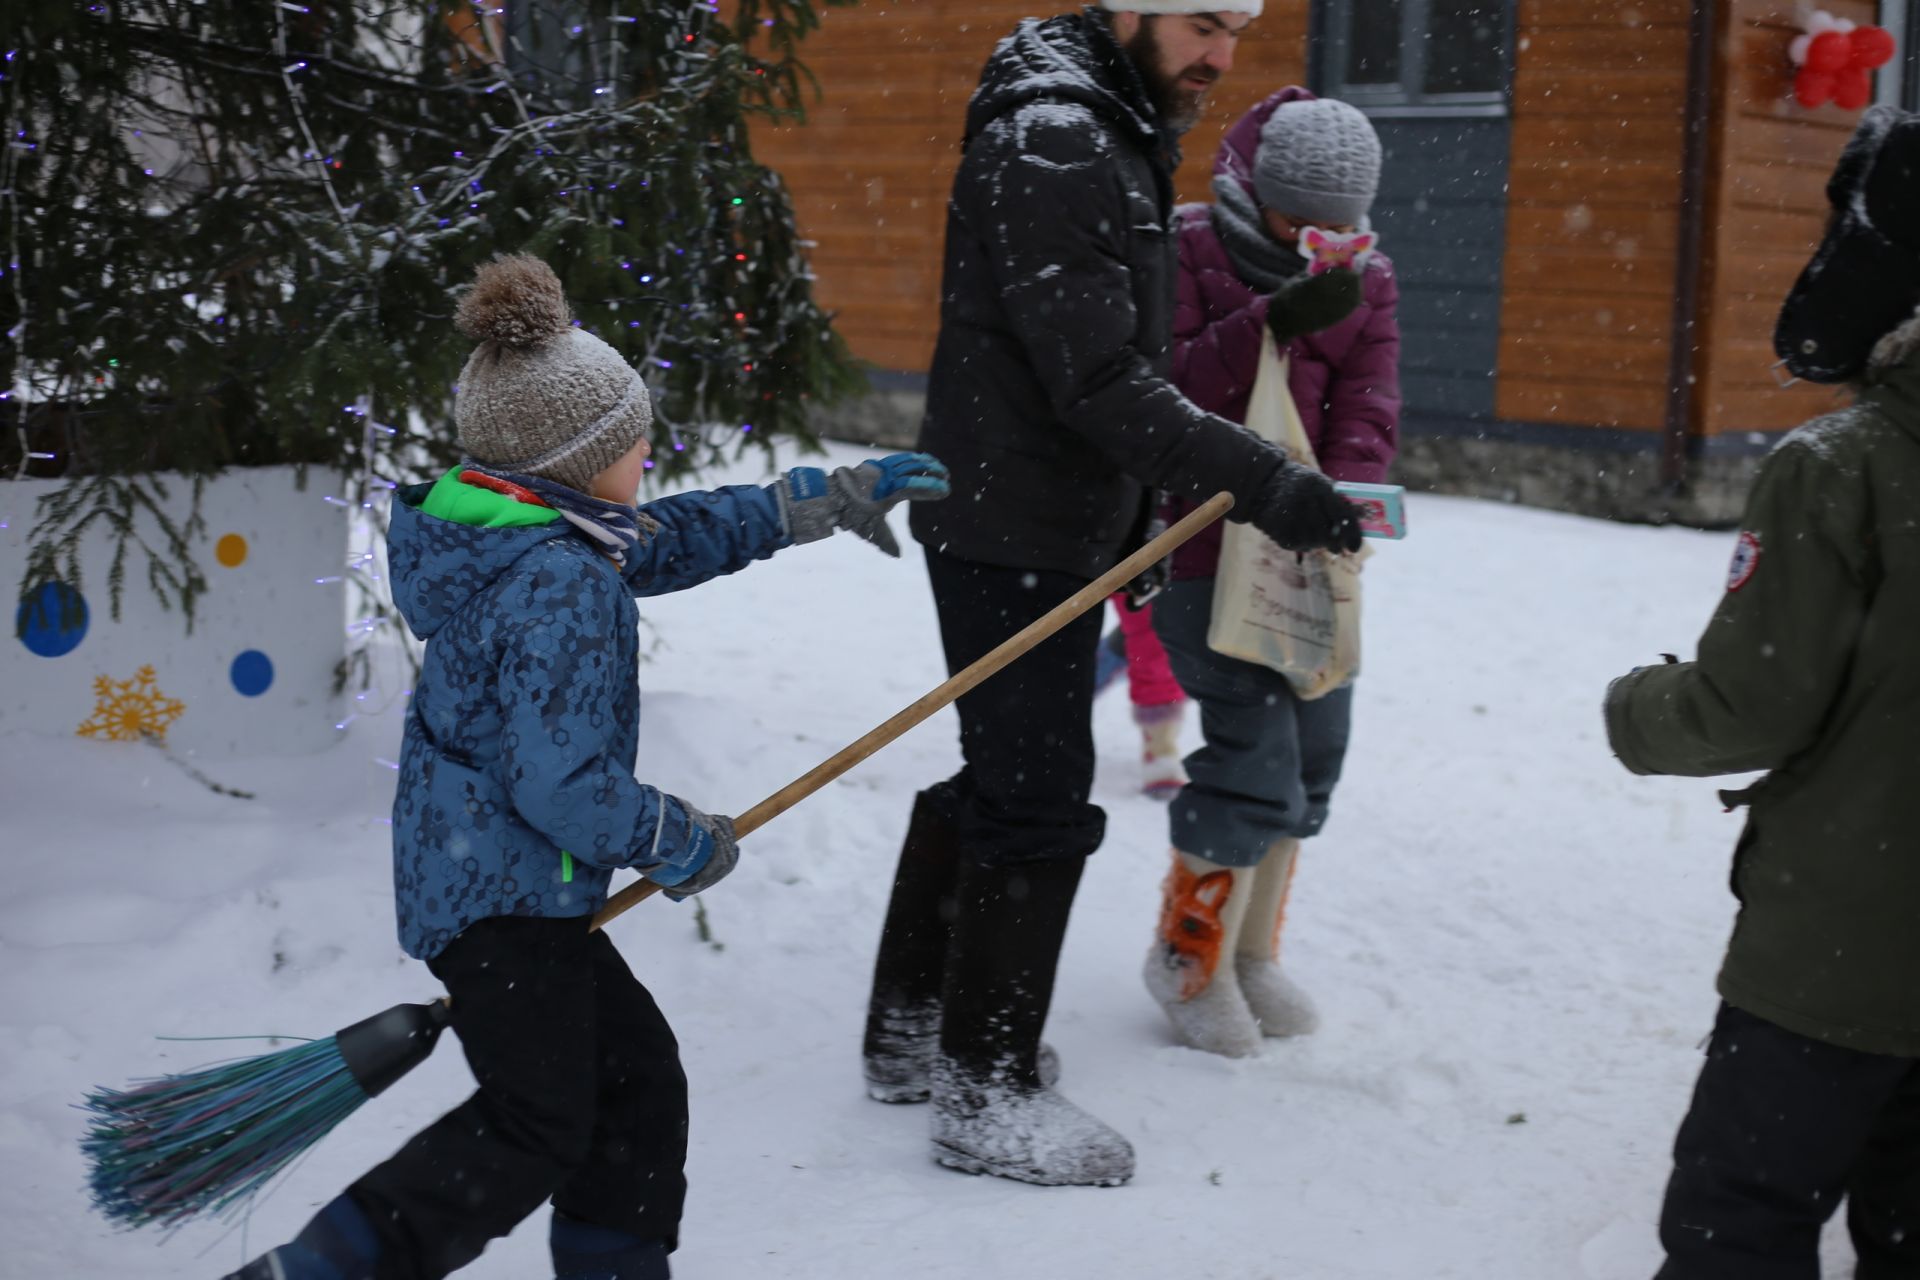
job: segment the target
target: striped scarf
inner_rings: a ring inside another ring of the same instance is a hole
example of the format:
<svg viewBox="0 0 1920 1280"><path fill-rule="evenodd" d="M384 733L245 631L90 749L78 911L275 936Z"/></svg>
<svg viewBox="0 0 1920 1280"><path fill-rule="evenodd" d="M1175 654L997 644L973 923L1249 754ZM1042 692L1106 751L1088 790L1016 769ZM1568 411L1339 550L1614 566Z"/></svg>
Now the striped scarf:
<svg viewBox="0 0 1920 1280"><path fill-rule="evenodd" d="M468 459L461 462L461 480L524 503L553 509L624 571L629 550L658 531L658 523L632 506L602 500L543 477L494 470Z"/></svg>

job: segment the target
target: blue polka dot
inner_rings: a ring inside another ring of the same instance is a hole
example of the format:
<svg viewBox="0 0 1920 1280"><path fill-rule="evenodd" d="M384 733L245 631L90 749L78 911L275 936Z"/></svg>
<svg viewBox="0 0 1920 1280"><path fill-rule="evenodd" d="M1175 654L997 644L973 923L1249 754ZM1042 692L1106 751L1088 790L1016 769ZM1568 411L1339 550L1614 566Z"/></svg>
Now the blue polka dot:
<svg viewBox="0 0 1920 1280"><path fill-rule="evenodd" d="M257 650L248 650L239 654L233 661L230 671L231 682L237 691L247 697L257 696L265 692L272 684L274 677L273 664L267 655Z"/></svg>
<svg viewBox="0 0 1920 1280"><path fill-rule="evenodd" d="M84 596L64 582L54 581L42 584L36 591L21 600L16 615L16 633L28 650L40 656L52 658L62 656L72 651L83 641L88 628L89 612Z"/></svg>

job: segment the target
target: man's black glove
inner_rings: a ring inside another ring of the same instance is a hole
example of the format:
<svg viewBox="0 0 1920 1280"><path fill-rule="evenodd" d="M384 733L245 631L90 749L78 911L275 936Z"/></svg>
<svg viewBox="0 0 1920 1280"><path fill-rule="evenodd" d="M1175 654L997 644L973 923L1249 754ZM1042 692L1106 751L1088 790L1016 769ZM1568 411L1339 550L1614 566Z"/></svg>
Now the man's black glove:
<svg viewBox="0 0 1920 1280"><path fill-rule="evenodd" d="M1276 342L1282 346L1296 338L1327 329L1343 321L1357 309L1364 298L1360 274L1348 269L1335 268L1318 275L1301 276L1283 286L1269 298L1267 322Z"/></svg>
<svg viewBox="0 0 1920 1280"><path fill-rule="evenodd" d="M1359 508L1335 491L1332 482L1322 473L1290 460L1274 473L1254 498L1246 521L1288 551L1320 549L1342 552L1357 552L1363 544Z"/></svg>

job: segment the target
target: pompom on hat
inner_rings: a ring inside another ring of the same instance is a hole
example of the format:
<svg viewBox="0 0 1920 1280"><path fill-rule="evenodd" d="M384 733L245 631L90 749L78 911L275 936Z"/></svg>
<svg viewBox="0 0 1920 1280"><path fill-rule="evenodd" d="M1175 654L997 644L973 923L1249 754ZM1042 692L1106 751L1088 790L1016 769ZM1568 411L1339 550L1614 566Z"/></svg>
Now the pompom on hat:
<svg viewBox="0 0 1920 1280"><path fill-rule="evenodd" d="M642 378L612 346L573 324L561 283L547 264L529 254L501 255L480 268L473 285L459 303L455 319L459 331L480 342L460 374L455 409L460 445L472 460L494 469L543 477L587 493L594 477L625 455L647 434L652 422L651 403Z"/></svg>
<svg viewBox="0 0 1920 1280"><path fill-rule="evenodd" d="M1099 7L1112 12L1132 12L1150 16L1157 15L1237 13L1256 18L1262 13L1263 0L1101 0Z"/></svg>

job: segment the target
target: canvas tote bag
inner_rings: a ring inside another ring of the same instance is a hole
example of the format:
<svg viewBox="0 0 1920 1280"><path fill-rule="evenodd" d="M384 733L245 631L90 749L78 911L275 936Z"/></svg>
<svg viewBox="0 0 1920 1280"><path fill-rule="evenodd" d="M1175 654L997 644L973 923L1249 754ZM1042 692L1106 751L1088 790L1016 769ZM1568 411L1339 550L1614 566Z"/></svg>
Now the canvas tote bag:
<svg viewBox="0 0 1920 1280"><path fill-rule="evenodd" d="M1301 699L1310 701L1345 685L1358 673L1360 664L1360 565L1370 548L1354 556L1314 550L1302 556L1285 550L1247 523L1228 523L1224 529L1207 642L1215 652L1271 668L1284 676ZM1289 359L1280 354L1270 333L1266 333L1245 423L1247 430L1285 449L1294 460L1317 468L1315 456L1289 389Z"/></svg>

